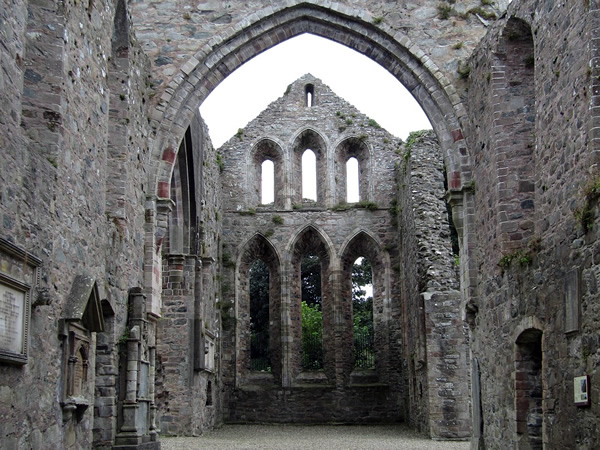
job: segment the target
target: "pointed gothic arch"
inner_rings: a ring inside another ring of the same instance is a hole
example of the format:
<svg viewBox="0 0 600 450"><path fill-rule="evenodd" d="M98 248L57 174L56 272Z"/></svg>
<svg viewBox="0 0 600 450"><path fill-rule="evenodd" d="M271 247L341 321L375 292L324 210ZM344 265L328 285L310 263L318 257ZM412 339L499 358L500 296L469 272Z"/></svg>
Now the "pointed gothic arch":
<svg viewBox="0 0 600 450"><path fill-rule="evenodd" d="M371 263L373 290L373 312L375 363L375 369L381 380L387 379L388 341L387 322L389 318L389 292L390 262L389 255L385 252L376 236L368 231L362 229L356 231L346 239L340 252L341 286L342 306L344 315L352 318L352 267L357 258L364 257ZM354 364L354 360L349 358L345 363L347 370L352 371ZM347 335L352 336L352 320L346 326ZM352 356L352 350L348 348L347 355ZM347 346L351 345L353 339L348 339Z"/></svg>
<svg viewBox="0 0 600 450"><path fill-rule="evenodd" d="M150 186L156 186L156 192L159 198L170 178L170 164L162 158L163 153L172 147L195 113L196 108L225 77L254 56L285 40L303 33L310 33L327 38L358 51L381 65L399 80L417 100L430 120L441 144L451 189L458 190L470 179L470 162L461 124L466 112L454 87L424 52L406 36L391 29L383 23L374 28L369 17L358 10L335 10L326 3L319 5L320 1L310 4L299 1L290 4L278 4L256 12L248 20L231 27L226 33L212 40L194 55L169 82L152 115L157 134L152 151L152 159L160 162L158 170L150 174Z"/></svg>
<svg viewBox="0 0 600 450"><path fill-rule="evenodd" d="M358 162L358 182L359 200L368 201L372 201L372 196L373 186L372 181L373 177L371 159L372 161L372 150L365 139L357 136L351 136L343 140L336 146L335 151L336 196L336 203L347 202L347 184L348 178L347 167L347 163L351 158L355 158Z"/></svg>
<svg viewBox="0 0 600 450"><path fill-rule="evenodd" d="M250 348L251 350L251 332L250 277L249 272L254 262L260 260L264 262L269 272L269 297L268 314L270 323L268 332L271 375L265 374L259 381L266 381L281 384L282 364L281 315L281 276L280 259L275 248L263 234L257 232L241 246L238 259L236 279L236 316L237 320L236 339L236 385L238 386L257 381L257 377L252 377Z"/></svg>
<svg viewBox="0 0 600 450"><path fill-rule="evenodd" d="M329 196L328 178L327 175L327 151L328 147L326 139L318 132L311 128L306 128L295 134L291 145L292 163L293 166L291 180L291 186L295 190L292 197L293 204L299 204L305 201L303 194L305 186L303 186L303 166L302 162L304 153L309 150L314 153L316 160L316 203L321 206L325 205Z"/></svg>
<svg viewBox="0 0 600 450"><path fill-rule="evenodd" d="M272 206L275 208L283 208L284 204L284 182L285 178L284 161L284 153L281 145L274 140L269 138L264 138L255 143L248 155L248 182L247 191L250 196L248 206L250 208L262 204L262 191L263 187L262 182L262 164L268 160L273 162L273 172L274 176L273 183L273 195L274 201Z"/></svg>
<svg viewBox="0 0 600 450"><path fill-rule="evenodd" d="M291 244L289 278L289 283L291 295L290 317L302 318L301 305L302 292L301 279L301 265L303 257L309 255L316 256L319 260L321 271L320 275L321 283L321 308L323 320L322 327L323 373L328 380L333 380L335 376L335 356L334 333L333 325L334 321L333 295L331 283L332 263L332 248L322 232L312 225L307 225L296 233ZM288 350L289 368L292 380L297 378L302 371L302 320L294 320L291 325L290 333L292 337L292 342Z"/></svg>

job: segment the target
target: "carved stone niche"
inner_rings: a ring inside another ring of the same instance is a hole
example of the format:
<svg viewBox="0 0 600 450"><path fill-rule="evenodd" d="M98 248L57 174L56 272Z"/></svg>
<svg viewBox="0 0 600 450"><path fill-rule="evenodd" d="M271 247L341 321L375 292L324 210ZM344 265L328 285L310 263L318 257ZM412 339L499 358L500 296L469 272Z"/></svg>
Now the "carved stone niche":
<svg viewBox="0 0 600 450"><path fill-rule="evenodd" d="M63 316L59 321L59 337L63 342L63 378L61 403L65 421L69 420L74 416L79 422L89 405L93 403L93 387L89 382L90 369L89 365L90 343L93 332L104 332L104 322L101 304L96 283L93 278L83 275L78 275L75 279L68 298Z"/></svg>

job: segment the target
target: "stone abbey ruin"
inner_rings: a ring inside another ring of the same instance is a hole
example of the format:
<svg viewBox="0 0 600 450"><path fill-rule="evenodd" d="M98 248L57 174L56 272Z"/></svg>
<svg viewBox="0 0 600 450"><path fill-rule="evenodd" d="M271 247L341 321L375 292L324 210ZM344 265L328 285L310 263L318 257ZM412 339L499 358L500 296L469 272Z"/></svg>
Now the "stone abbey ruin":
<svg viewBox="0 0 600 450"><path fill-rule="evenodd" d="M160 435L196 435L224 423L406 423L434 439L470 439L472 448L595 448L600 414L600 210L600 106L599 0L410 0L371 2L363 0L249 1L1 0L0 21L0 448L160 448ZM198 107L217 85L243 63L280 42L307 32L346 45L380 64L411 92L430 120L434 131L413 134L405 143L392 136L309 74L293 82L285 93L218 150L213 147ZM369 261L374 293L365 311L354 309L353 269L358 258ZM316 197L304 196L302 158L308 150L315 157ZM319 276L317 305L304 302L307 260ZM347 200L348 161L357 163L359 202ZM262 202L264 161L273 164L273 200ZM305 312L318 313L319 336L310 347ZM371 316L368 326L357 328L357 317Z"/></svg>

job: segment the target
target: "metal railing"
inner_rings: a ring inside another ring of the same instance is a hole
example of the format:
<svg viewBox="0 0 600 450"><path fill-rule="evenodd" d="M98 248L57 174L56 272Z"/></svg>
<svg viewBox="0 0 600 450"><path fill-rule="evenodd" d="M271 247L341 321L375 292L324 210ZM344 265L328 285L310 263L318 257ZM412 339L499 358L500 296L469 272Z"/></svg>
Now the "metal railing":
<svg viewBox="0 0 600 450"><path fill-rule="evenodd" d="M354 368L369 369L374 368L375 364L374 337L372 332L366 331L362 332L356 332L354 335Z"/></svg>

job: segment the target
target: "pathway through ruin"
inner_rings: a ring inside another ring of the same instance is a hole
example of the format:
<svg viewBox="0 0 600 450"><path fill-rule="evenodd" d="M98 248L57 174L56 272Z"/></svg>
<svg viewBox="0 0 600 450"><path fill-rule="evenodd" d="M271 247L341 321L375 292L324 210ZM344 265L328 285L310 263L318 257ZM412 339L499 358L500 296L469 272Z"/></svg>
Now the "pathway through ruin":
<svg viewBox="0 0 600 450"><path fill-rule="evenodd" d="M403 424L396 425L346 426L325 425L321 426L279 425L226 425L219 429L210 431L199 437L175 438L161 437L162 450L199 449L298 449L325 449L329 450L342 449L399 449L422 450L449 449L469 449L469 442L434 441L429 440Z"/></svg>

